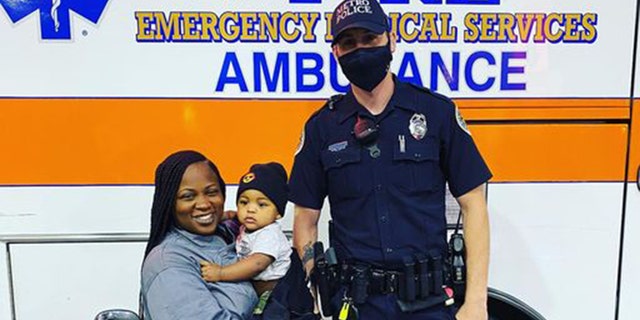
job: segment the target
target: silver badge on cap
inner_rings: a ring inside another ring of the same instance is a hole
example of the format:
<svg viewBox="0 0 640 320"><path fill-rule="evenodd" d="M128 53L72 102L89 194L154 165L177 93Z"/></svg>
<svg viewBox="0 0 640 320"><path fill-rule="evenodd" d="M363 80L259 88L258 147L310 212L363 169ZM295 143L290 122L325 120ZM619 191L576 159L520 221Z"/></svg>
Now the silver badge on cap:
<svg viewBox="0 0 640 320"><path fill-rule="evenodd" d="M427 131L427 126L426 119L425 115L416 113L411 117L409 125L409 130L412 136L417 140L421 140L426 135Z"/></svg>

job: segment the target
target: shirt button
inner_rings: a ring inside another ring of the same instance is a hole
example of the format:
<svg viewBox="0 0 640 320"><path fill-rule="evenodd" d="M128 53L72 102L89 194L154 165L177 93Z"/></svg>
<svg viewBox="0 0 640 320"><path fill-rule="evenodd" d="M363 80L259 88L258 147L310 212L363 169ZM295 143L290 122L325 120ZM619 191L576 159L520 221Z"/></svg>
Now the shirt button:
<svg viewBox="0 0 640 320"><path fill-rule="evenodd" d="M387 221L387 217L385 216L381 216L380 220L382 223L386 223Z"/></svg>
<svg viewBox="0 0 640 320"><path fill-rule="evenodd" d="M383 185L379 184L375 186L375 190L379 192L380 191L382 190L382 186Z"/></svg>
<svg viewBox="0 0 640 320"><path fill-rule="evenodd" d="M392 253L393 251L393 249L391 248L387 248L385 249L386 253Z"/></svg>
<svg viewBox="0 0 640 320"><path fill-rule="evenodd" d="M415 153L414 156L416 158L420 158L421 156L421 154L419 153Z"/></svg>

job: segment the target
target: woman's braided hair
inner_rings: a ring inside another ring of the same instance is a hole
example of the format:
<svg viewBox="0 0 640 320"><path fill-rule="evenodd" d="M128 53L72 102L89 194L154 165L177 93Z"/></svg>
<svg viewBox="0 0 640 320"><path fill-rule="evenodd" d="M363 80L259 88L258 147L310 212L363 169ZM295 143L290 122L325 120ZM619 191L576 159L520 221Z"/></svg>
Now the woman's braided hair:
<svg viewBox="0 0 640 320"><path fill-rule="evenodd" d="M171 226L175 225L175 219L174 215L175 211L176 196L184 173L189 165L197 162L206 161L217 177L220 190L224 198L226 198L226 185L218 169L214 163L198 152L189 150L175 152L169 156L161 163L158 166L155 173L155 188L151 213L151 220L150 233L145 252L145 258L154 247L161 243Z"/></svg>

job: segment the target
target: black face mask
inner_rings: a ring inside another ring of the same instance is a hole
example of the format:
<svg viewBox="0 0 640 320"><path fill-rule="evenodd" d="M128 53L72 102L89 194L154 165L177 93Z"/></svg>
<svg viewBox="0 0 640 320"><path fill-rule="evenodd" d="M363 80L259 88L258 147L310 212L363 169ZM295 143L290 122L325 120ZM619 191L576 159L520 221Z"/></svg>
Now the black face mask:
<svg viewBox="0 0 640 320"><path fill-rule="evenodd" d="M390 41L386 46L367 48L361 48L342 56L338 60L342 70L349 81L358 87L370 92L382 81L388 72L392 56L390 46Z"/></svg>

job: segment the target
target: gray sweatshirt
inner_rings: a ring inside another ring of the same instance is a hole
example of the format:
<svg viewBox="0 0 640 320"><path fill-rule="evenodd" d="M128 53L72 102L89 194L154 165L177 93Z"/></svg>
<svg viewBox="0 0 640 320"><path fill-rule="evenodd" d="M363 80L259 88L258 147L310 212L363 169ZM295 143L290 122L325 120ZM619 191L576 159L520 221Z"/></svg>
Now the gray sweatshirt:
<svg viewBox="0 0 640 320"><path fill-rule="evenodd" d="M202 236L193 234L186 231L174 228L168 232L164 240L151 251L143 263L141 284L142 290L145 320L200 320L249 319L258 298L250 282L227 282L209 283L204 281L201 276L199 260L206 260L222 265L232 264L237 261L234 244L227 245L222 238L215 235L211 236Z"/></svg>

